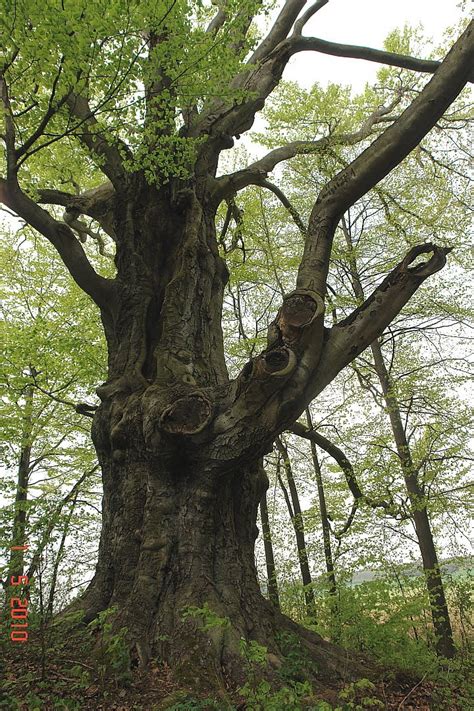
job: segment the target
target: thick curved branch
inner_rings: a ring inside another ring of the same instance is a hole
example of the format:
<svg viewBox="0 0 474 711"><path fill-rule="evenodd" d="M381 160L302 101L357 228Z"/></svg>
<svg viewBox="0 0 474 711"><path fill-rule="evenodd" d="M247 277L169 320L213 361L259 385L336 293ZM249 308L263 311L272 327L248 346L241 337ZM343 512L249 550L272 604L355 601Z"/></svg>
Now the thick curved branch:
<svg viewBox="0 0 474 711"><path fill-rule="evenodd" d="M304 27L311 18L321 9L328 4L329 0L317 0L313 5L309 7L305 13L297 21L294 26L293 36L301 36Z"/></svg>
<svg viewBox="0 0 474 711"><path fill-rule="evenodd" d="M367 299L348 317L331 328L323 348L322 354L313 380L310 386L310 400L319 393L335 378L338 373L382 334L385 329L408 301L426 278L440 270L446 264L446 254L452 250L427 243L410 249L406 256ZM433 254L428 261L418 262L418 257L424 254Z"/></svg>
<svg viewBox="0 0 474 711"><path fill-rule="evenodd" d="M214 182L214 199L219 202L229 195L232 195L250 185L261 185L268 175L279 163L290 159L298 155L310 154L327 147L330 141L330 137L325 137L315 141L295 141L281 147L274 149L260 159L249 165L245 169L217 178Z"/></svg>
<svg viewBox="0 0 474 711"><path fill-rule="evenodd" d="M298 211L279 187L267 180L263 180L259 183L261 187L263 187L272 192L279 199L282 204L288 211L303 237L306 237L307 229Z"/></svg>
<svg viewBox="0 0 474 711"><path fill-rule="evenodd" d="M4 76L0 73L0 96L3 106L7 164L7 179L0 178L0 201L13 211L35 229L45 236L57 250L65 265L80 288L92 298L99 307L110 308L114 289L113 282L98 275L90 263L80 243L76 238L73 232L63 223L56 220L21 190L17 175L18 168L15 144L15 128L9 98L7 85Z"/></svg>
<svg viewBox="0 0 474 711"><path fill-rule="evenodd" d="M405 158L431 129L462 90L471 74L474 61L473 22L469 26L454 45L430 81L401 116L362 153L350 164L330 181L321 192L311 214L303 258L298 274L297 285L324 294L334 231L341 217L347 209L372 188Z"/></svg>
<svg viewBox="0 0 474 711"><path fill-rule="evenodd" d="M104 231L115 240L114 215L115 203L116 195L115 190L111 182L107 181L96 187L78 194L74 194L62 191L49 189L42 189L38 190L39 197L38 202L42 204L59 205L65 207L67 212L74 214L79 214L88 215L98 222Z"/></svg>
<svg viewBox="0 0 474 711"><path fill-rule="evenodd" d="M284 5L270 31L249 59L248 64L252 65L261 61L266 57L286 38L307 0L287 0Z"/></svg>
<svg viewBox="0 0 474 711"><path fill-rule="evenodd" d="M318 152L323 152L336 145L354 145L370 136L375 125L390 119L389 115L400 102L401 96L399 93L389 105L379 107L365 120L356 132L344 134L332 134L313 141L295 141L274 149L257 161L243 169L232 174L225 175L215 180L214 185L214 198L219 201L223 198L240 190L250 185L262 185L268 174L280 163L300 155L308 155Z"/></svg>
<svg viewBox="0 0 474 711"><path fill-rule="evenodd" d="M191 136L208 135L229 137L243 133L252 126L256 113L263 108L265 100L280 81L285 67L290 58L288 42L286 38L307 0L287 0L270 31L247 62L246 69L235 77L231 83L231 88L242 90L249 96L246 101L230 104L224 100L218 100L213 103L192 129Z"/></svg>
<svg viewBox="0 0 474 711"><path fill-rule="evenodd" d="M342 450L325 437L315 430L310 430L301 423L296 422L288 429L294 434L313 442L318 446L323 449L337 462L343 473L349 488L355 500L364 498L363 494L360 488L352 465Z"/></svg>
<svg viewBox="0 0 474 711"><path fill-rule="evenodd" d="M220 7L206 29L206 34L216 34L219 30L224 24L227 18L227 14L224 8Z"/></svg>
<svg viewBox="0 0 474 711"><path fill-rule="evenodd" d="M360 59L386 65L393 66L426 73L434 73L442 65L440 61L423 59L410 56L363 46L349 45L329 41L314 37L301 37L291 36L291 55L306 51L314 51L338 57ZM474 82L474 73L471 69L468 80Z"/></svg>
<svg viewBox="0 0 474 711"><path fill-rule="evenodd" d="M67 225L54 219L51 215L37 204L22 191L17 184L0 178L0 201L6 205L35 229L45 236L57 250L65 265L80 288L92 298L99 307L110 308L114 291L114 282L103 277L96 273L89 261L80 243Z"/></svg>
<svg viewBox="0 0 474 711"><path fill-rule="evenodd" d="M344 535L350 528L352 524L358 509L359 504L359 500L354 500L353 504L350 511L345 523L343 524L341 528L337 530L333 529L332 532L338 543L336 551L336 559L337 559L339 548L340 548L341 540Z"/></svg>
<svg viewBox="0 0 474 711"><path fill-rule="evenodd" d="M396 66L403 66L416 71L435 72L441 66L439 62L425 60L369 48L351 46L328 42L315 38L304 38L295 34L287 36L298 13L305 3L288 1L285 5L272 30L255 52L247 64L248 69L235 77L231 85L235 89L241 89L248 93L249 99L231 107L224 101L217 101L194 128L194 135L210 134L232 136L243 133L252 126L256 113L262 109L266 99L278 84L291 57L298 52L306 50L323 51L341 56L352 56ZM466 81L473 78L472 67L467 73ZM310 12L310 8L300 21ZM295 31L299 26L298 21L295 26Z"/></svg>
<svg viewBox="0 0 474 711"><path fill-rule="evenodd" d="M288 428L292 433L313 442L318 446L325 451L337 462L343 473L348 487L356 501L363 501L373 508L383 508L388 511L394 511L393 502L389 501L373 499L364 495L358 483L356 475L352 464L343 451L336 445L318 432L307 428L302 424L298 422Z"/></svg>

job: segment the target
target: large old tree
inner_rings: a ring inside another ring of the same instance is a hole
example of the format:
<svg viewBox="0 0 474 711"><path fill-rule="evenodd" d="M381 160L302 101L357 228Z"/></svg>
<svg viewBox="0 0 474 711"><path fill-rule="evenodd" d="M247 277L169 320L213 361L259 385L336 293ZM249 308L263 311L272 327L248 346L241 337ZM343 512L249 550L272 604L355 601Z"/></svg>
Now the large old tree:
<svg viewBox="0 0 474 711"><path fill-rule="evenodd" d="M474 62L472 27L467 28L441 62L328 42L304 35L305 23L329 2L283 1L270 29L263 30L268 3L255 0L213 2L102 0L18 0L7 3L5 49L0 79L5 159L0 185L2 202L54 245L72 277L98 306L108 347L108 376L97 390L101 403L93 415L92 436L103 473L103 521L96 575L78 603L89 620L108 607L118 606L116 625L127 625L131 647L144 665L152 655L163 658L195 684L204 670L207 684L216 687L241 678L240 638L253 639L268 647L270 663L277 667L282 656L278 631L292 630L323 669L339 672L342 657L336 649L275 611L259 590L254 562L257 509L268 484L260 461L279 433L288 428L344 367L375 340L427 277L443 267L447 250L442 245L422 244L411 251L352 315L331 328L325 322L325 293L333 236L342 214L402 161L444 114L469 80ZM230 275L216 239L216 212L226 200L231 214L234 195L249 185L269 186L266 176L281 162L299 153L330 147L331 136L281 146L244 169L219 175L219 158L250 126L279 81L291 56L304 51L358 58L434 74L406 110L393 113L395 104L374 110L355 134L336 137L351 144L365 139L365 150L329 182L319 195L307 195L313 206L294 290L284 298L269 328L266 350L250 360L234 380L228 376L221 325L224 287ZM93 266L83 246L84 241L115 242L115 277L102 276ZM230 623L209 630L183 609L205 606Z"/></svg>

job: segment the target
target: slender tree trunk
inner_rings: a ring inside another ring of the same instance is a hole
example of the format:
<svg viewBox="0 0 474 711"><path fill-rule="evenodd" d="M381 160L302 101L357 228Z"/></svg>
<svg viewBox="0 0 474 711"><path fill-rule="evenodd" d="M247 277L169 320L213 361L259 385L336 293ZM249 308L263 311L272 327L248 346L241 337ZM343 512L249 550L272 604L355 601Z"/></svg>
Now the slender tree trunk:
<svg viewBox="0 0 474 711"><path fill-rule="evenodd" d="M63 557L65 545L69 530L71 520L76 504L78 493L78 489L75 490L70 508L65 521L58 550L54 564L51 578L49 594L48 595L48 602L45 615L47 621L52 617L53 613L54 602L59 566Z"/></svg>
<svg viewBox="0 0 474 711"><path fill-rule="evenodd" d="M441 656L452 658L455 654L455 648L447 603L436 550L430 524L424 493L419 483L416 469L413 462L400 411L400 407L389 376L379 341L375 340L371 345L375 368L383 393L400 462L407 491L409 496L414 524L421 555L430 603L431 613L436 640L436 651ZM364 294L357 267L357 263L354 255L351 236L344 219L342 225L346 243L350 251L349 261L353 289L357 298L362 301Z"/></svg>
<svg viewBox="0 0 474 711"><path fill-rule="evenodd" d="M331 532L327 509L325 494L320 466L315 443L311 440L310 442L313 464L317 485L318 496L323 535L323 543L328 585L330 594L335 598L337 594L337 589L331 543ZM308 407L306 413L308 429L313 430L313 425L311 415ZM336 609L333 602L332 612L336 614Z"/></svg>
<svg viewBox="0 0 474 711"><path fill-rule="evenodd" d="M274 558L273 546L270 527L266 491L260 501L260 515L262 526L262 535L264 543L265 558L266 564L269 598L270 602L278 609L280 609L280 604L277 579Z"/></svg>
<svg viewBox="0 0 474 711"><path fill-rule="evenodd" d="M451 659L456 653L446 598L436 550L430 524L424 493L420 485L407 440L397 399L392 387L379 342L375 341L371 347L376 371L382 388L403 473L405 483L409 497L416 534L420 549L425 577L429 596L433 625L436 637L436 649L438 654Z"/></svg>
<svg viewBox="0 0 474 711"><path fill-rule="evenodd" d="M44 530L39 543L33 555L27 571L27 577L30 579L34 577L40 565L42 554L48 543L52 533L56 526L57 521L66 503L72 499L76 500L80 488L86 478L97 470L100 465L95 465L91 470L84 472L81 476L75 483L71 489L63 498L56 507L54 511L50 516L48 524Z"/></svg>
<svg viewBox="0 0 474 711"><path fill-rule="evenodd" d="M21 576L24 572L24 552L22 548L26 543L26 528L27 514L26 507L28 495L28 490L31 458L33 421L33 406L34 390L33 385L28 385L25 389L25 400L21 441L21 447L18 468L17 486L14 507L14 517L12 529L12 547L17 547L16 551L11 549L8 574L8 582L11 576Z"/></svg>
<svg viewBox="0 0 474 711"><path fill-rule="evenodd" d="M282 459L290 492L291 502L286 493L285 497L291 520L294 528L297 545L299 565L304 588L304 592L307 614L313 623L316 621L316 609L312 578L309 566L303 518L297 489L287 448L281 439L277 437L276 445ZM286 492L285 486L283 487L284 493Z"/></svg>

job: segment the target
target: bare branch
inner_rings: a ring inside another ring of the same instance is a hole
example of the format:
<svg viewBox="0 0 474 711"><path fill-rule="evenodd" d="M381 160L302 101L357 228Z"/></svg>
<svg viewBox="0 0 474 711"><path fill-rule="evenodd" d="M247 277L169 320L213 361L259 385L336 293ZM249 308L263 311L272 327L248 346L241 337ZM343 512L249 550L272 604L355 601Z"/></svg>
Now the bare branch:
<svg viewBox="0 0 474 711"><path fill-rule="evenodd" d="M287 0L268 34L247 62L247 68L231 81L231 88L244 90L249 97L246 101L232 104L220 99L214 102L192 129L192 135L217 135L230 137L247 131L253 123L256 114L263 106L265 100L281 79L285 67L290 57L287 36L300 11L306 3L306 0Z"/></svg>
<svg viewBox="0 0 474 711"><path fill-rule="evenodd" d="M311 441L325 451L335 460L342 470L348 486L355 500L362 500L373 508L382 508L389 510L393 510L393 502L373 499L364 495L358 483L353 466L343 451L336 445L318 432L307 428L302 424L297 422L289 429L294 434Z"/></svg>
<svg viewBox="0 0 474 711"><path fill-rule="evenodd" d="M328 42L315 38L306 38L296 35L286 36L291 28L290 15L295 19L296 6L302 7L305 3L288 1L285 5L279 18L267 37L258 48L248 63L248 69L235 77L231 87L245 90L249 95L249 99L237 105L230 106L224 101L217 101L193 128L193 135L200 135L204 134L233 136L244 132L252 126L256 114L263 106L266 99L277 85L290 58L295 54L303 50L324 51L340 56L352 56L408 68L417 71L436 72L442 64L431 60L425 60L369 48L351 46ZM472 69L466 69L465 82L472 78ZM278 34L279 42L272 41ZM283 24L277 26L281 18Z"/></svg>
<svg viewBox="0 0 474 711"><path fill-rule="evenodd" d="M287 0L268 34L257 48L249 60L248 64L255 64L261 61L271 53L287 36L307 0Z"/></svg>
<svg viewBox="0 0 474 711"><path fill-rule="evenodd" d="M307 229L300 215L294 206L286 196L282 190L268 180L262 180L260 185L274 193L275 195L289 212L302 235L306 237Z"/></svg>
<svg viewBox="0 0 474 711"><path fill-rule="evenodd" d="M386 120L387 116L400 101L402 95L398 94L389 105L379 107L366 119L358 130L352 133L336 135L332 134L313 141L295 141L274 149L257 161L249 165L244 169L231 174L220 177L215 181L214 196L216 200L220 200L227 195L232 194L250 185L262 185L267 175L280 163L300 155L308 155L318 152L323 152L336 145L353 145L369 137L375 125Z"/></svg>
<svg viewBox="0 0 474 711"><path fill-rule="evenodd" d="M113 303L114 282L103 277L96 273L89 261L80 243L71 230L63 223L56 220L23 192L15 181L7 181L0 178L0 200L21 217L30 225L46 237L56 249L74 279L81 289L91 297L99 307L109 309Z"/></svg>
<svg viewBox="0 0 474 711"><path fill-rule="evenodd" d="M330 140L329 136L315 141L295 141L281 147L274 149L257 161L249 165L245 168L232 174L226 175L219 178L215 181L215 187L214 196L216 200L220 201L229 194L234 194L239 191L250 185L261 185L262 181L266 179L268 173L272 171L278 163L288 160L298 155L310 154L327 147Z"/></svg>
<svg viewBox="0 0 474 711"><path fill-rule="evenodd" d="M224 24L227 18L227 14L224 8L220 7L218 11L207 27L206 32L208 34L216 34L219 30Z"/></svg>
<svg viewBox="0 0 474 711"><path fill-rule="evenodd" d="M294 25L293 36L301 36L304 27L311 18L330 1L328 0L318 0L312 5L308 9Z"/></svg>
<svg viewBox="0 0 474 711"><path fill-rule="evenodd" d="M290 40L291 44L290 55L305 51L314 51L338 57L360 59L391 66L395 66L419 72L434 73L442 63L434 60L427 60L363 46L349 45L333 42L314 37L291 36ZM473 69L468 75L468 81L474 81Z"/></svg>
<svg viewBox="0 0 474 711"><path fill-rule="evenodd" d="M38 382L37 377L33 372L33 383L37 390L41 392L57 403L66 405L73 408L77 413L88 417L93 418L93 414L98 406L85 403L76 403L57 396L54 391L44 389Z"/></svg>
<svg viewBox="0 0 474 711"><path fill-rule="evenodd" d="M355 500L364 498L356 478L354 470L352 465L342 450L318 432L307 428L303 424L296 422L289 429L292 433L313 442L318 446L326 451L339 465L345 477L348 486Z"/></svg>

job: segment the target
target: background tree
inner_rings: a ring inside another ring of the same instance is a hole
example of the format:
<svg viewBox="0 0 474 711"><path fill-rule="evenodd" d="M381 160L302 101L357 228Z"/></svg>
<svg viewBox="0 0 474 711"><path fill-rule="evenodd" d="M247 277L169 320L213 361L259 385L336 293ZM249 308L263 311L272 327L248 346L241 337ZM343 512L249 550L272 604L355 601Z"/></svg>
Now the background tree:
<svg viewBox="0 0 474 711"><path fill-rule="evenodd" d="M453 412L460 432L464 430L466 418L463 408L449 408L433 402L435 370L444 366L446 375L452 367L450 375L455 388L466 365L462 344L449 358L441 356L440 348L429 342L435 328L439 331L438 341L454 339L456 324L466 316L466 291L458 268L458 286L460 297L456 316L452 305L448 312L436 295L419 296L401 318L397 318L384 338L371 344L375 365L370 367L366 357L357 359L355 369L362 386L375 397L378 407L391 391L390 403L385 404L390 417L398 458L402 465L412 501L412 514L417 521L417 528L432 606L432 615L439 654L452 657L454 651L447 607L427 510L423 503L427 489L417 478L421 466L427 473L426 451L439 450L438 454L452 446L453 425L445 426L446 443L441 444L439 426L433 427L432 419L435 408L440 419L446 420L445 411ZM458 266L464 265L466 246L462 207L469 184L469 170L462 156L453 164L449 158L451 140L462 144L466 139L465 128L470 116L469 110L459 102L438 126L439 137L425 140L403 169L403 181L386 179L370 197L359 201L342 220L340 233L334 250L330 279L333 311L340 307L344 313L365 300L362 279L369 285L401 236L407 241L415 223L418 232L445 234L443 238L456 248ZM308 131L313 129L312 116L324 121L324 94L316 88L307 93L295 85L289 84L284 86L269 112L269 120L283 132L307 116ZM298 186L309 183L323 184L333 169L334 163L344 164L351 149L340 146L328 156L319 155L300 158L287 168L285 193L293 207L298 204ZM415 90L407 75L383 70L379 74L389 80L384 90L396 89L398 95ZM416 36L406 29L402 35L393 34L387 44L410 51ZM406 406L399 401L401 381L406 379L403 369L407 365L418 374L418 383L412 379L405 383ZM422 430L423 454L415 465L411 456L412 447L417 448ZM388 226L388 237L393 233L394 243L387 241L385 255L376 254ZM392 369L398 366L397 385L388 389ZM326 93L334 99L341 96L341 87L329 87ZM370 374L373 369L384 390L378 394ZM385 362L382 347L385 342L390 350L390 366ZM431 385L426 385L420 371L431 372ZM412 194L400 205L400 195L411 188ZM418 352L409 348L409 338L416 340ZM363 261L363 278L357 267L359 256ZM353 117L340 112L348 126ZM367 91L365 96L357 98L354 103L367 100ZM263 138L271 146L275 137Z"/></svg>
<svg viewBox="0 0 474 711"><path fill-rule="evenodd" d="M93 438L103 475L103 522L96 575L78 604L88 621L112 604L119 609L114 624L127 627L130 645L143 665L158 652L184 680L219 688L242 677L241 636L267 646L277 667L283 654L277 635L285 631L299 635L308 655L317 660L320 671L339 674L346 661L344 653L296 625L265 601L258 587L253 555L257 509L267 484L260 461L277 435L290 425L337 374L378 337L426 278L445 266L446 249L427 242L412 248L365 302L331 329L324 326L326 284L335 229L344 212L401 162L446 112L470 77L473 57L472 27L465 30L441 63L388 52L346 47L301 35L306 22L327 3L286 0L269 30L257 39L256 13L267 8L251 1L218 8L188 3L110 3L17 3L8 12L7 45L0 86L4 112L5 176L0 183L2 201L55 246L73 278L99 308L108 347L108 379L97 391L102 402L93 419ZM354 134L337 137L348 144L376 135L375 141L323 187L311 211L294 291L286 296L269 328L266 350L253 357L235 379L228 378L220 319L228 270L219 250L214 221L219 204L247 186L260 183L281 162L300 153L330 146L332 136L285 144L240 171L217 176L220 154L248 129L277 85L291 56L302 51L323 51L368 59L436 74L380 136L375 127L384 124L397 100L371 111ZM115 243L115 277L95 270L82 245L93 241L105 252ZM230 623L210 633L182 608L205 606ZM41 204L64 206L64 222L53 210L42 209ZM98 225L86 226L80 215L91 217ZM44 183L39 186L37 176L47 166ZM75 192L58 189L69 182Z"/></svg>
<svg viewBox="0 0 474 711"><path fill-rule="evenodd" d="M54 586L49 586L57 563L57 538L63 535L62 529L66 521L84 545L81 555L78 550L68 565L76 569L71 586L78 583L87 566L88 555L93 561L96 547L85 543L94 515L96 519L100 493L99 482L94 475L97 466L89 438L88 420L75 409L92 414L86 406L94 385L102 375L104 351L101 334L87 298L58 266L54 250L46 243L33 246L33 234L23 227L16 236L8 234L9 244L1 249L4 279L2 285L2 326L3 362L0 430L2 457L5 467L2 471L2 506L0 510L0 533L2 540L2 578L6 584L11 574L35 577L41 557L49 560L43 573L43 583L52 605ZM14 551L6 558L11 545L25 545L29 546L28 553ZM68 583L61 590L61 603L68 599ZM76 513L69 508L75 499ZM13 507L8 505L9 499L14 499Z"/></svg>

